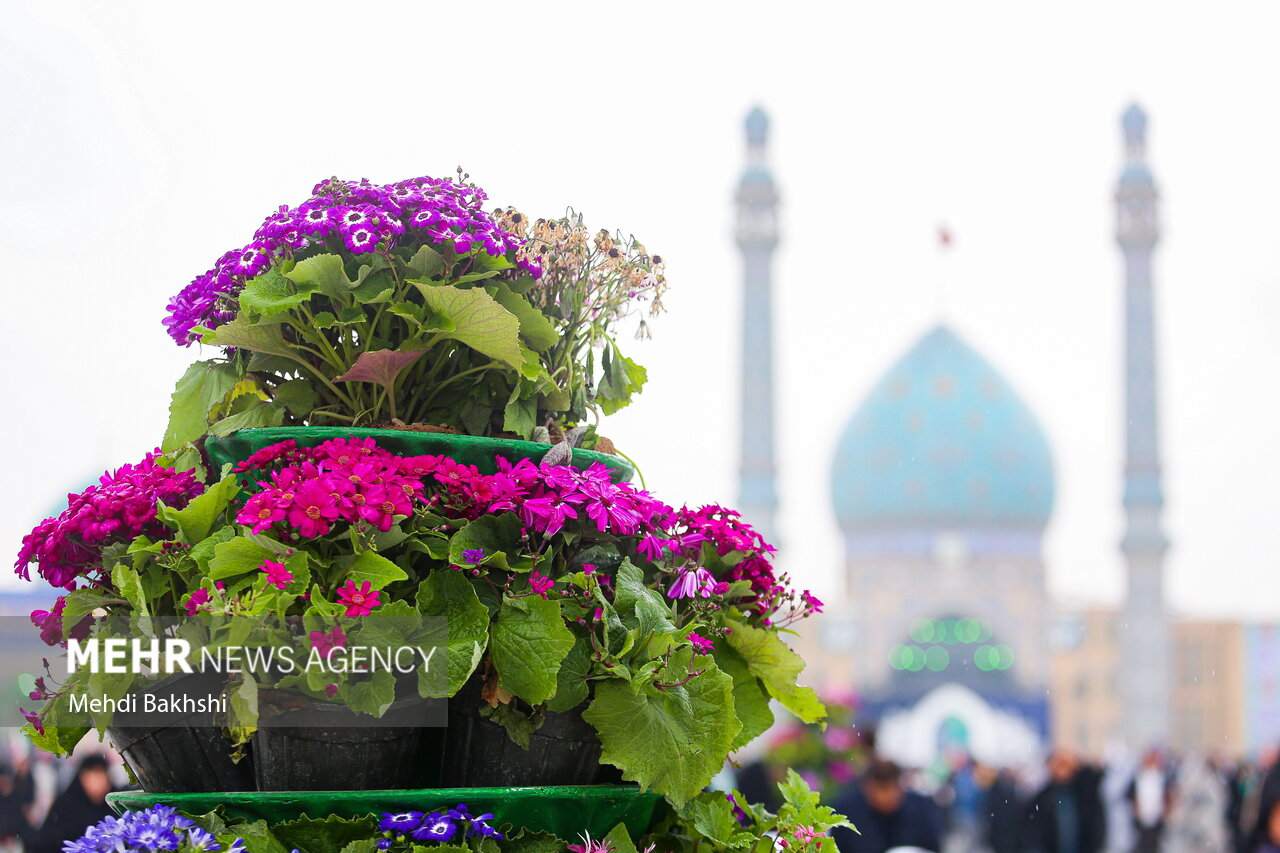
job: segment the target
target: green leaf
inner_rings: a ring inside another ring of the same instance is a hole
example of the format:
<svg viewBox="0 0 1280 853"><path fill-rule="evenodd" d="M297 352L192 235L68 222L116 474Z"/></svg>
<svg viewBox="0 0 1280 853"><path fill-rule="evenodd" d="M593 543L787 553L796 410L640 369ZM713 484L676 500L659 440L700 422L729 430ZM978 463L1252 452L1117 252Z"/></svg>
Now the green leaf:
<svg viewBox="0 0 1280 853"><path fill-rule="evenodd" d="M283 423L285 412L283 405L272 402L257 401L246 409L215 422L208 430L210 435L222 437L241 429L279 426Z"/></svg>
<svg viewBox="0 0 1280 853"><path fill-rule="evenodd" d="M285 407L289 414L296 418L302 419L307 417L315 407L315 391L311 382L305 379L298 378L281 383L274 391L273 398L275 402Z"/></svg>
<svg viewBox="0 0 1280 853"><path fill-rule="evenodd" d="M352 634L355 644L385 651L396 649L406 645L419 633L422 626L422 618L419 611L403 600L394 600L377 607L369 614L360 619L358 628Z"/></svg>
<svg viewBox="0 0 1280 853"><path fill-rule="evenodd" d="M211 409L223 400L240 378L239 373L233 365L216 361L202 361L191 365L177 384L171 398L169 422L162 443L162 450L167 453L205 436Z"/></svg>
<svg viewBox="0 0 1280 853"><path fill-rule="evenodd" d="M639 853L636 848L624 823L620 822L612 828L606 836L606 840L612 843L613 850L617 853Z"/></svg>
<svg viewBox="0 0 1280 853"><path fill-rule="evenodd" d="M777 632L758 629L730 619L725 622L730 631L726 639L729 646L740 655L753 675L760 679L766 690L786 708L806 723L815 723L825 718L826 710L813 689L797 684L799 676L805 665L803 660L785 644Z"/></svg>
<svg viewBox="0 0 1280 853"><path fill-rule="evenodd" d="M596 400L604 414L609 415L625 407L630 401L631 396L640 392L647 379L647 371L641 366L623 355L615 345L611 343L605 347L602 359L603 375L596 390Z"/></svg>
<svg viewBox="0 0 1280 853"><path fill-rule="evenodd" d="M504 600L492 632L491 649L494 664L499 676L499 685L530 704L539 704L554 696L557 686L557 674L561 663L574 645L574 636L564 625L558 601L532 596L517 598L507 596Z"/></svg>
<svg viewBox="0 0 1280 853"><path fill-rule="evenodd" d="M526 439L530 436L536 424L538 395L528 392L525 381L521 380L513 390L512 395L504 409L504 430L517 434Z"/></svg>
<svg viewBox="0 0 1280 853"><path fill-rule="evenodd" d="M349 568L347 578L355 582L356 586L362 586L365 581L369 582L372 590L378 590L393 582L406 579L408 576L405 571L388 559L373 551L364 551L358 555Z"/></svg>
<svg viewBox="0 0 1280 853"><path fill-rule="evenodd" d="M485 515L467 524L456 532L449 540L449 561L456 566L470 565L463 557L464 552L470 550L483 550L485 557L481 564L505 570L520 556L522 534L520 520L513 511L494 515Z"/></svg>
<svg viewBox="0 0 1280 853"><path fill-rule="evenodd" d="M671 609L659 593L646 587L643 582L643 572L626 559L617 570L614 605L624 624L629 629L638 629L641 640L657 639L656 645L648 650L650 657L655 657L665 652L672 642L671 635L675 630Z"/></svg>
<svg viewBox="0 0 1280 853"><path fill-rule="evenodd" d="M743 831L734 814L732 806L723 792L716 791L701 795L690 801L681 811L681 817L692 824L694 829L703 836L717 845L732 848L747 847L755 841L755 836L751 833Z"/></svg>
<svg viewBox="0 0 1280 853"><path fill-rule="evenodd" d="M299 261L285 276L303 288L319 290L340 305L348 305L351 301L350 290L353 286L345 271L342 258L334 254L321 254Z"/></svg>
<svg viewBox="0 0 1280 853"><path fill-rule="evenodd" d="M69 636L72 629L95 610L121 601L117 597L89 587L71 592L67 594L62 619L62 623L64 636Z"/></svg>
<svg viewBox="0 0 1280 853"><path fill-rule="evenodd" d="M638 692L619 679L609 679L596 683L594 699L582 716L596 729L602 744L601 761L621 768L624 778L663 794L678 808L698 793L722 767L740 725L733 710L732 678L717 669L709 658L700 656L695 665L702 673L690 678L691 650L686 648L675 651L660 679L668 685L686 684L658 689L649 687Z"/></svg>
<svg viewBox="0 0 1280 853"><path fill-rule="evenodd" d="M726 648L722 642L713 653L717 666L733 678L734 708L742 726L732 745L733 750L739 749L757 738L773 725L774 720L769 697L740 655L731 648Z"/></svg>
<svg viewBox="0 0 1280 853"><path fill-rule="evenodd" d="M111 572L112 582L120 594L133 608L132 619L141 635L147 637L153 635L153 629L147 596L138 572L126 565L117 565Z"/></svg>
<svg viewBox="0 0 1280 853"><path fill-rule="evenodd" d="M254 314L269 315L290 311L309 299L316 288L311 285L296 286L274 267L247 282L237 298L242 309Z"/></svg>
<svg viewBox="0 0 1280 853"><path fill-rule="evenodd" d="M434 278L443 273L445 266L443 258L440 253L428 246L422 245L408 262L408 269L419 277L429 279Z"/></svg>
<svg viewBox="0 0 1280 853"><path fill-rule="evenodd" d="M260 569L264 561L276 559L276 552L242 537L237 537L214 546L212 559L210 560L207 577L211 580L220 580L237 576Z"/></svg>
<svg viewBox="0 0 1280 853"><path fill-rule="evenodd" d="M229 702L228 727L234 742L241 743L246 742L257 728L259 719L258 689L256 682L250 674L246 672L242 674L242 682L227 694Z"/></svg>
<svg viewBox="0 0 1280 853"><path fill-rule="evenodd" d="M520 325L518 319L481 288L464 289L445 285L436 285L413 282L422 293L424 301L442 323L437 334L457 341L493 359L504 363L517 370L521 368L523 361L519 339Z"/></svg>
<svg viewBox="0 0 1280 853"><path fill-rule="evenodd" d="M250 822L239 823L227 828L226 832L217 836L223 850L227 850L236 839L243 840L247 853L289 853L290 848L286 848L263 819Z"/></svg>
<svg viewBox="0 0 1280 853"><path fill-rule="evenodd" d="M169 517L173 519L187 544L194 545L207 537L218 517L223 514L240 488L237 476L229 475L189 502L187 506L180 510L171 510Z"/></svg>
<svg viewBox="0 0 1280 853"><path fill-rule="evenodd" d="M426 684L424 677L419 679L420 694L428 698L454 695L468 679L481 660L488 641L490 618L488 611L478 598L472 585L461 572L452 570L432 572L420 585L417 592L417 604L423 618L423 639L419 641L423 647L434 644L446 647L447 683L442 693L437 683Z"/></svg>
<svg viewBox="0 0 1280 853"><path fill-rule="evenodd" d="M285 341L279 323L251 323L242 316L230 322L220 326L202 337L202 343L225 347L233 347L270 355L289 357L294 355L292 346Z"/></svg>
<svg viewBox="0 0 1280 853"><path fill-rule="evenodd" d="M480 717L502 726L507 732L509 738L524 749L528 750L533 732L539 727L542 715L538 714L532 716L521 711L512 703L493 706L484 703L479 710Z"/></svg>
<svg viewBox="0 0 1280 853"><path fill-rule="evenodd" d="M357 713L364 713L380 718L395 700L395 676L389 671L381 669L372 674L368 680L350 684L345 687L342 696L347 706Z"/></svg>
<svg viewBox="0 0 1280 853"><path fill-rule="evenodd" d="M560 336L556 327L543 313L536 308L523 296L512 291L504 284L498 284L493 293L494 298L498 302L518 319L520 336L530 348L538 352L545 351L559 342Z"/></svg>
<svg viewBox="0 0 1280 853"><path fill-rule="evenodd" d="M547 703L548 710L561 712L570 710L576 707L588 697L589 693L587 678L592 666L591 651L588 640L584 637L576 637L574 645L562 662L557 675L557 686L555 694Z"/></svg>
<svg viewBox="0 0 1280 853"><path fill-rule="evenodd" d="M548 832L523 828L513 834L509 834L507 838L498 842L501 853L563 853L567 842Z"/></svg>

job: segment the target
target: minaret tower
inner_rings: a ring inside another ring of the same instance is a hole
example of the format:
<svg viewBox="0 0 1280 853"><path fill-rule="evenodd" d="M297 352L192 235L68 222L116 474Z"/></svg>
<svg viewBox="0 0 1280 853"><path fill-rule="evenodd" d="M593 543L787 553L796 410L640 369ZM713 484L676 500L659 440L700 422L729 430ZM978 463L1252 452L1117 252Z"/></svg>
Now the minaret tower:
<svg viewBox="0 0 1280 853"><path fill-rule="evenodd" d="M736 238L744 259L744 281L742 335L741 444L739 505L744 517L769 541L777 545L775 517L778 502L775 484L772 331L771 261L778 242L777 214L778 196L766 159L766 145L769 122L764 112L757 106L746 117L747 164L736 195L737 215Z"/></svg>
<svg viewBox="0 0 1280 853"><path fill-rule="evenodd" d="M1163 562L1169 544L1161 524L1163 497L1158 441L1157 390L1154 302L1151 257L1159 235L1156 188L1146 162L1146 114L1134 104L1123 115L1126 161L1117 189L1117 239L1125 259L1125 452L1123 501L1126 524L1121 546L1127 565L1127 595L1121 622L1121 689L1124 702L1124 734L1131 747L1141 749L1166 741L1170 735L1171 673L1171 632L1165 607Z"/></svg>

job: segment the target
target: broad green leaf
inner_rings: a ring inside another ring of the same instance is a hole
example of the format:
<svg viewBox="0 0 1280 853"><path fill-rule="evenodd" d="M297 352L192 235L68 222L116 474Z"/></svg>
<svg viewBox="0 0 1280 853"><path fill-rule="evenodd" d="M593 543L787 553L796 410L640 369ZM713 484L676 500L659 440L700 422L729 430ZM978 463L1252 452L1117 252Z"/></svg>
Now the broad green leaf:
<svg viewBox="0 0 1280 853"><path fill-rule="evenodd" d="M395 700L395 675L384 669L379 669L371 674L368 680L346 685L341 697L350 708L358 713L365 713L375 717L381 717Z"/></svg>
<svg viewBox="0 0 1280 853"><path fill-rule="evenodd" d="M744 832L733 813L733 806L723 792L713 791L699 796L690 801L681 811L681 817L692 824L695 830L707 839L718 845L731 848L739 848L751 845L756 839L752 833Z"/></svg>
<svg viewBox="0 0 1280 853"><path fill-rule="evenodd" d="M553 697L557 687L557 674L562 662L574 644L574 636L563 624L559 602L532 595L520 598L506 596L492 631L491 652L499 678L499 685L530 704L536 705Z"/></svg>
<svg viewBox="0 0 1280 853"><path fill-rule="evenodd" d="M521 380L515 388L504 409L504 430L512 432L526 439L530 436L536 423L537 409L537 394L528 391L525 387L525 381Z"/></svg>
<svg viewBox="0 0 1280 853"><path fill-rule="evenodd" d="M220 326L202 337L202 343L223 347L233 347L271 355L289 357L293 355L293 348L285 341L279 323L251 323L243 317L237 317L235 320Z"/></svg>
<svg viewBox="0 0 1280 853"><path fill-rule="evenodd" d="M504 284L498 284L493 294L495 299L518 319L520 336L531 349L541 352L555 345L561 338L554 324L522 295L513 292Z"/></svg>
<svg viewBox="0 0 1280 853"><path fill-rule="evenodd" d="M651 657L655 657L665 651L671 642L670 636L675 630L670 607L658 592L647 588L644 584L642 571L628 560L623 562L617 571L614 605L627 629L638 629L642 641L656 639L661 646L649 649Z"/></svg>
<svg viewBox="0 0 1280 853"><path fill-rule="evenodd" d="M171 398L169 422L162 443L162 450L168 453L205 435L211 409L223 400L240 378L235 366L224 362L202 361L191 365L177 384Z"/></svg>
<svg viewBox="0 0 1280 853"><path fill-rule="evenodd" d="M416 283L427 306L435 313L441 324L438 334L456 340L477 351L518 370L523 362L519 340L520 323L517 319L482 288L465 289L443 285Z"/></svg>
<svg viewBox="0 0 1280 853"><path fill-rule="evenodd" d="M592 663L589 641L584 637L576 637L574 645L562 662L557 675L557 688L554 696L548 701L547 708L551 711L567 711L576 707L589 696L589 688L586 679L591 669Z"/></svg>
<svg viewBox="0 0 1280 853"><path fill-rule="evenodd" d="M733 678L734 707L742 727L732 746L735 751L751 742L770 728L774 721L769 697L740 655L722 642L717 642L718 647L713 653L717 666Z"/></svg>
<svg viewBox="0 0 1280 853"><path fill-rule="evenodd" d="M596 390L596 401L606 415L614 413L627 405L630 401L631 396L640 392L647 379L647 371L640 365L623 355L613 343L605 347L602 359L603 375Z"/></svg>
<svg viewBox="0 0 1280 853"><path fill-rule="evenodd" d="M284 422L285 410L282 404L259 401L245 409L213 423L208 430L210 435L222 437L241 429L279 426Z"/></svg>
<svg viewBox="0 0 1280 853"><path fill-rule="evenodd" d="M408 262L409 269L419 277L429 279L440 275L444 270L444 261L440 253L425 245L418 249L414 255Z"/></svg>
<svg viewBox="0 0 1280 853"><path fill-rule="evenodd" d="M501 853L564 853L567 842L548 832L523 828L497 843Z"/></svg>
<svg viewBox="0 0 1280 853"><path fill-rule="evenodd" d="M289 850L314 851L340 851L353 842L368 840L371 845L377 835L376 822L372 816L354 819L330 815L322 820L306 816L273 825L272 830L281 843Z"/></svg>
<svg viewBox="0 0 1280 853"><path fill-rule="evenodd" d="M207 577L211 580L220 580L237 576L260 569L265 561L276 559L277 553L243 537L237 537L214 546L212 558L209 562Z"/></svg>
<svg viewBox="0 0 1280 853"><path fill-rule="evenodd" d="M293 417L301 419L307 417L315 407L315 390L311 382L305 379L298 378L283 382L273 391L273 398L275 402L283 406Z"/></svg>
<svg viewBox="0 0 1280 853"><path fill-rule="evenodd" d="M241 308L251 313L261 315L270 315L292 310L309 299L316 288L311 285L295 286L293 282L274 267L247 282L237 297Z"/></svg>
<svg viewBox="0 0 1280 853"><path fill-rule="evenodd" d="M733 620L725 620L730 632L726 638L727 644L740 655L749 669L763 684L766 690L786 708L806 723L815 723L825 718L826 710L813 689L796 683L805 665L803 660L785 644L777 632L758 629Z"/></svg>
<svg viewBox="0 0 1280 853"><path fill-rule="evenodd" d="M696 795L722 767L740 726L733 709L732 678L717 669L713 661L702 655L692 665L702 673L690 678L692 651L686 648L674 652L660 680L670 686L634 691L627 683L613 678L596 683L594 699L582 716L596 729L602 744L601 761L621 768L624 778L665 795L677 808Z"/></svg>
<svg viewBox="0 0 1280 853"><path fill-rule="evenodd" d="M51 701L44 711L42 717L45 730L43 734L37 733L32 725L28 724L23 727L23 731L37 748L58 755L68 755L90 730L90 726L82 724L73 726L73 722L87 723L85 714L72 712L70 706L71 691L65 691Z"/></svg>
<svg viewBox="0 0 1280 853"><path fill-rule="evenodd" d="M409 644L422 629L422 618L419 612L407 602L402 600L395 600L381 605L359 620L358 628L351 633L356 645L375 648L381 651L391 651Z"/></svg>
<svg viewBox="0 0 1280 853"><path fill-rule="evenodd" d="M96 609L119 603L121 598L92 588L84 588L69 593L66 597L62 619L62 623L64 636L69 636L72 629Z"/></svg>
<svg viewBox="0 0 1280 853"><path fill-rule="evenodd" d="M340 305L348 305L351 301L350 289L354 286L346 274L342 258L334 254L321 254L299 261L285 276L303 288L317 289Z"/></svg>
<svg viewBox="0 0 1280 853"><path fill-rule="evenodd" d="M465 525L449 539L449 561L455 565L460 566L470 565L463 556L467 550L481 550L485 554L482 564L505 570L519 557L521 545L521 525L518 517L513 511L494 515L485 515Z"/></svg>
<svg viewBox="0 0 1280 853"><path fill-rule="evenodd" d="M428 698L454 695L468 679L481 660L488 641L490 618L488 611L478 598L470 581L460 571L444 570L431 573L418 587L417 604L423 618L423 637L419 642L424 647L432 645L443 646L447 664L447 684L442 692L437 679L419 678L420 693ZM433 672L437 658L433 658Z"/></svg>
<svg viewBox="0 0 1280 853"><path fill-rule="evenodd" d="M372 590L379 590L393 582L406 579L408 576L405 571L388 559L372 551L364 551L356 557L349 568L347 577L359 587L368 580Z"/></svg>
<svg viewBox="0 0 1280 853"><path fill-rule="evenodd" d="M189 502L185 508L172 511L171 517L176 523L187 544L194 545L207 537L215 521L227 508L239 489L237 476L229 475Z"/></svg>

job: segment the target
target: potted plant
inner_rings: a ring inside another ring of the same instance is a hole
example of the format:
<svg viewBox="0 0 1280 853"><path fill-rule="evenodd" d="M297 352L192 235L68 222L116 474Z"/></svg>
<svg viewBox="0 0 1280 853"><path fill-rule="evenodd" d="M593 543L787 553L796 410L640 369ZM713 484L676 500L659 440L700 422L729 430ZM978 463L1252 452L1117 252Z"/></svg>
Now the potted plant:
<svg viewBox="0 0 1280 853"><path fill-rule="evenodd" d="M631 237L587 230L579 214L533 222L513 208L484 211L486 194L460 174L457 180L424 177L382 185L333 179L319 183L306 202L271 213L246 247L229 252L170 301L165 325L177 343L221 346L223 356L195 363L177 384L163 446L182 468L198 463L192 445L210 435L215 446L237 430L283 426L409 428L436 431L435 444L420 445L417 452L443 452L440 434L552 440L595 413L610 413L626 405L645 383L645 370L622 353L615 338L621 321L645 302L656 313L665 284L662 262ZM454 441L453 457L490 466L493 449ZM581 437L580 448L590 450L600 441L591 430ZM247 448L252 453L280 436Z"/></svg>
<svg viewBox="0 0 1280 853"><path fill-rule="evenodd" d="M383 791L332 814L325 803L322 814L299 813L297 801L264 807L261 801L228 800L203 813L192 809L213 806L207 799L191 798L184 815L166 806L150 805L136 795L110 795L115 805L135 808L120 820L109 819L91 828L67 849L79 853L116 850L123 846L141 853L165 850L194 851L222 849L244 853L277 853L283 849L309 853L400 851L404 853L541 853L565 850L575 853L637 853L659 849L673 853L726 853L731 850L755 853L784 849L801 853L834 853L833 829L850 826L842 816L823 806L795 773L778 785L781 805L776 814L745 802L738 793L706 792L677 812L668 812L656 821L642 810L632 810L620 819L596 807L595 796L571 800L546 791L536 807L507 800L466 800L422 792L403 795Z"/></svg>
<svg viewBox="0 0 1280 853"><path fill-rule="evenodd" d="M114 637L152 636L177 622L179 603L171 585L154 583L145 587L135 566L145 560L162 564L174 559L173 552L153 549L150 556L139 552L150 545L150 538L164 539L172 535L171 527L184 529L193 538L204 537L227 498L226 488L208 489L190 473L163 466L156 451L139 462L102 475L99 483L69 497L67 510L40 523L24 540L15 566L19 575L29 580L31 565L48 583L66 590L48 611L34 611L31 618L47 645L66 647L68 640ZM203 715L174 715L162 720L114 719L114 713L71 708L71 696L92 694L117 699L135 690L146 691L162 679L141 677L133 672L95 674L82 668L59 683L46 662L46 674L38 679L30 699L45 703L39 712L27 712L29 733L36 745L56 754L68 754L92 727L109 734L144 787L158 791L242 790L252 788L252 765L232 761L232 747L222 732L222 725ZM166 687L177 688L184 679L169 678ZM185 679L187 689L195 689L191 679Z"/></svg>

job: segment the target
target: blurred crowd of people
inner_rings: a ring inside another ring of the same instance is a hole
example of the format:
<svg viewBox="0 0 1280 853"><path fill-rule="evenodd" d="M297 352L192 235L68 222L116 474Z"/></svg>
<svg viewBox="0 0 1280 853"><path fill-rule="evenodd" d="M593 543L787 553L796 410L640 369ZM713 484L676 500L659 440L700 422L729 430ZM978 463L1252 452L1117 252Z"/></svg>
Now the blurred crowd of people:
<svg viewBox="0 0 1280 853"><path fill-rule="evenodd" d="M6 744L0 740L0 853L61 853L65 842L79 837L87 826L112 813L105 796L126 784L127 775L117 755L110 750L89 748L64 761L29 748L26 743L10 741Z"/></svg>
<svg viewBox="0 0 1280 853"><path fill-rule="evenodd" d="M859 831L837 830L835 836L840 853L879 853L900 848L949 853L1280 853L1280 761L1222 763L1195 756L1175 758L1152 749L1135 766L1119 761L1104 766L1086 762L1068 750L1055 750L1042 765L1018 769L990 767L963 756L951 756L942 769L906 769L871 752L859 768L850 771L853 780L830 799L834 808L847 816ZM769 765L758 762L741 767L734 783L748 799L768 802L773 799Z"/></svg>

